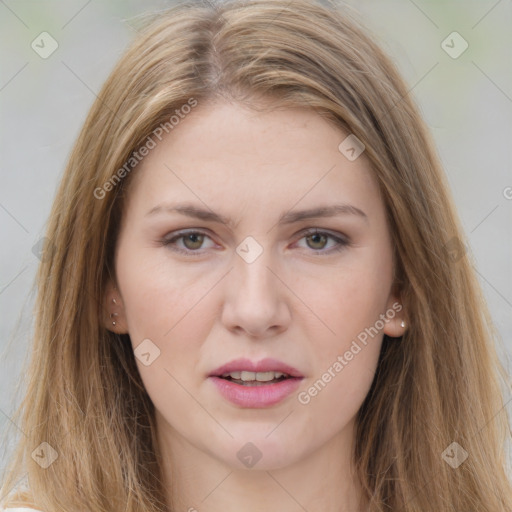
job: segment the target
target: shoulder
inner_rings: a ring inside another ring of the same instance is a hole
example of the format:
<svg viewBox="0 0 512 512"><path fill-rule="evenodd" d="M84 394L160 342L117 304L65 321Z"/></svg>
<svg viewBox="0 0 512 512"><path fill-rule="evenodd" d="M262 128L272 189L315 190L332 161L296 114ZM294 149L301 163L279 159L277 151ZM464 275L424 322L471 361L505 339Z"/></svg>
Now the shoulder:
<svg viewBox="0 0 512 512"><path fill-rule="evenodd" d="M28 486L26 483L21 483L12 490L11 493L0 502L0 512L43 512L38 508L34 508L37 506L34 502Z"/></svg>

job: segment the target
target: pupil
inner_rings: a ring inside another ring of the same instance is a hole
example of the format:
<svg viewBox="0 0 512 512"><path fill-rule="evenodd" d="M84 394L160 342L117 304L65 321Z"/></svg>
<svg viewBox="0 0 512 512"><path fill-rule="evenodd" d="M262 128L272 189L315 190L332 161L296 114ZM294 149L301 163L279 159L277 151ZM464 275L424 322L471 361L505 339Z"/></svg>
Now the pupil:
<svg viewBox="0 0 512 512"><path fill-rule="evenodd" d="M317 234L310 235L310 238L313 239L313 244L320 243L322 243L317 239L323 239L325 238L324 235L318 234ZM323 244L322 245L323 247Z"/></svg>

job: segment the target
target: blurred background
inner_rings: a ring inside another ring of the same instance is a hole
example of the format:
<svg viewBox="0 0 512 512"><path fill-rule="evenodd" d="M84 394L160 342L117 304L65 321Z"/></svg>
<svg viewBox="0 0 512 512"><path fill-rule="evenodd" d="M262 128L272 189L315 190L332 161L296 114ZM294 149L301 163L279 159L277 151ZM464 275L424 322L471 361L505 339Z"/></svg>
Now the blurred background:
<svg viewBox="0 0 512 512"><path fill-rule="evenodd" d="M33 323L34 277L39 261L38 243L42 237L55 192L75 139L100 88L127 45L135 35L142 15L171 6L175 2L159 0L100 1L96 0L51 1L0 0L0 32L3 36L0 51L0 106L2 118L0 125L0 222L2 237L0 278L0 432L12 423L10 417L21 396L16 389L30 345L30 336ZM398 65L433 134L467 238L467 249L474 255L476 270L502 341L498 348L500 358L510 373L509 359L512 349L512 3L508 0L455 1L451 0L350 0L342 3L360 18ZM4 465L11 442L1 446L0 466ZM506 400L512 399L510 388L506 393Z"/></svg>

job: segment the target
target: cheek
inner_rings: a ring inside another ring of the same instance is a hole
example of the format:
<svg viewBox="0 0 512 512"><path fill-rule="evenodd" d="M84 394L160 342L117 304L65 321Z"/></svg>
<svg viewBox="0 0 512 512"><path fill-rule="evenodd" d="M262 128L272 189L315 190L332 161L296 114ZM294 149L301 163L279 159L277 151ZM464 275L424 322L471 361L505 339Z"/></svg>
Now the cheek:
<svg viewBox="0 0 512 512"><path fill-rule="evenodd" d="M359 405L367 393L376 369L383 336L378 316L383 312L382 308L383 301L377 299L360 286L360 281L356 286L344 288L347 294L338 294L335 301L329 302L329 309L326 313L326 322L334 332L316 339L313 356L316 361L314 380L319 380L317 388L323 395L322 400L327 406L329 401L338 403ZM329 390L325 393L324 388Z"/></svg>
<svg viewBox="0 0 512 512"><path fill-rule="evenodd" d="M323 339L336 351L347 349L351 342L361 334L374 329L382 330L382 322L378 322L381 314L385 313L391 287L391 266L375 262L366 262L362 261L357 264L344 268L333 274L320 290L315 293L309 293L308 296L314 298L315 308L319 317L323 319L330 330L331 336L324 336Z"/></svg>
<svg viewBox="0 0 512 512"><path fill-rule="evenodd" d="M310 359L315 362L313 374L309 380L302 404L310 403L320 415L324 413L339 415L338 422L355 414L369 391L376 370L383 337L382 329L384 325L380 315L385 314L392 278L391 262L384 253L380 259L355 258L353 263L340 268L323 288L323 292L309 293L312 308L328 327L323 328L323 335L314 337L315 345L310 347Z"/></svg>
<svg viewBox="0 0 512 512"><path fill-rule="evenodd" d="M129 335L136 357L136 363L144 385L155 406L160 410L182 410L193 405L183 386L190 389L192 377L200 382L201 376L191 374L189 369L196 367L201 357L201 347L208 334L210 327L207 319L212 317L208 292L215 282L214 276L209 277L202 275L198 278L186 272L179 272L166 261L159 260L150 254L141 256L136 249L131 251L121 245L117 262L116 272L123 301ZM151 354L145 359L142 354Z"/></svg>
<svg viewBox="0 0 512 512"><path fill-rule="evenodd" d="M163 250L152 248L139 250L132 246L120 244L116 266L128 326L128 330L134 344L140 339L153 338L164 344L175 337L178 331L183 337L193 339L193 336L182 326L200 326L197 322L197 310L201 309L201 300L213 285L213 277L197 272L191 273L185 268L172 265Z"/></svg>
<svg viewBox="0 0 512 512"><path fill-rule="evenodd" d="M373 380L381 345L381 337L379 336L372 341L372 345L361 347L361 351L353 356L353 360L349 361L342 357L342 362L335 359L310 381L298 397L299 407L303 408L304 418L315 418L314 422L308 422L312 438L318 437L322 439L327 435L331 435L344 429L349 423L353 421L368 393Z"/></svg>
<svg viewBox="0 0 512 512"><path fill-rule="evenodd" d="M212 324L217 313L212 305L216 285L222 275L214 270L201 272L185 266L172 265L164 251L146 249L139 251L136 247L120 244L116 270L124 305L128 331L136 355L148 346L151 352L157 355L148 367L143 364L143 359L135 359L145 387L156 406L175 408L181 399L185 405L191 401L178 382L189 388L199 386L205 377L189 370L200 366L204 343L208 339Z"/></svg>

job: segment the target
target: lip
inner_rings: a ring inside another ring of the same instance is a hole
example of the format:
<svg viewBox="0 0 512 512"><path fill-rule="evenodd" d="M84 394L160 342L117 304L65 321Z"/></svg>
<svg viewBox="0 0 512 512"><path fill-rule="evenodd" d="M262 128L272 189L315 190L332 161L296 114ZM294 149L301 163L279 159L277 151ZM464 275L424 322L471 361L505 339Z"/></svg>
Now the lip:
<svg viewBox="0 0 512 512"><path fill-rule="evenodd" d="M245 358L239 358L228 363L218 368L210 373L209 377L219 377L226 373L238 371L263 372L273 371L285 373L293 377L300 378L304 377L299 370L276 359L270 358L266 358L258 362L254 362Z"/></svg>
<svg viewBox="0 0 512 512"><path fill-rule="evenodd" d="M293 393L301 383L302 378L290 378L273 384L252 386L246 386L215 376L208 377L213 383L222 396L234 404L246 408L260 408L269 407L280 402Z"/></svg>
<svg viewBox="0 0 512 512"><path fill-rule="evenodd" d="M270 358L266 358L258 362L254 362L248 359L236 359L216 369L209 375L209 379L216 387L223 397L238 406L248 408L260 408L269 407L282 401L297 389L304 377L297 369L278 360ZM270 384L264 384L249 386L240 384L221 378L222 375L228 373L237 371L265 372L270 371L280 372L288 374L291 378L286 379L276 383Z"/></svg>

